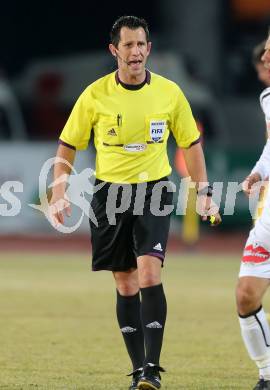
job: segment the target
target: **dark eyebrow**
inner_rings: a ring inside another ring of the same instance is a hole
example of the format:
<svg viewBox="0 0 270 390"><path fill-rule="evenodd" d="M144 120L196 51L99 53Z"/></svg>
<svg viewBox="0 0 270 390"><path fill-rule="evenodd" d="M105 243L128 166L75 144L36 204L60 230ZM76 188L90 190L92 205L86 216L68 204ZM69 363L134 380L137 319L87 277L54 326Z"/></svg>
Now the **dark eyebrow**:
<svg viewBox="0 0 270 390"><path fill-rule="evenodd" d="M136 41L126 41L128 42L124 42L123 44L124 46L127 45L132 44ZM136 43L141 44L146 44L146 41L139 41Z"/></svg>

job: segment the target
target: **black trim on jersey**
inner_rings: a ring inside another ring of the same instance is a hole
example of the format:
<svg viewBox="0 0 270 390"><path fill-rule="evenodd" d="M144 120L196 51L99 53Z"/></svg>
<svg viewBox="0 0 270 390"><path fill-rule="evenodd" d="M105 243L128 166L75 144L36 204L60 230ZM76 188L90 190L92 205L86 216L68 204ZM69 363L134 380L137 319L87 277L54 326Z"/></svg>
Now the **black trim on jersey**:
<svg viewBox="0 0 270 390"><path fill-rule="evenodd" d="M103 145L106 146L113 146L122 147L125 145L123 144L110 144L103 142Z"/></svg>
<svg viewBox="0 0 270 390"><path fill-rule="evenodd" d="M119 84L124 88L128 90L138 90L142 88L146 83L149 84L150 84L151 80L151 74L146 68L146 75L145 80L141 83L136 85L132 84L127 84L121 81L119 77L118 70L115 74L115 79L118 86Z"/></svg>
<svg viewBox="0 0 270 390"><path fill-rule="evenodd" d="M261 97L261 101L265 98L270 95L270 92L267 93Z"/></svg>
<svg viewBox="0 0 270 390"><path fill-rule="evenodd" d="M151 81L151 75L150 70L149 72L146 68L146 83L149 85Z"/></svg>
<svg viewBox="0 0 270 390"><path fill-rule="evenodd" d="M200 143L201 141L201 137L198 138L198 139L194 141L187 147L184 149L188 149L194 145Z"/></svg>
<svg viewBox="0 0 270 390"><path fill-rule="evenodd" d="M76 150L76 146L75 148L74 146L69 144L65 142L60 139L58 141L59 146L60 144L69 148L73 150Z"/></svg>
<svg viewBox="0 0 270 390"><path fill-rule="evenodd" d="M123 144L110 144L103 142L103 146L113 146L122 147L125 145ZM165 140L161 140L156 142L154 141L148 141L145 143L149 144L152 144L163 143L164 141Z"/></svg>

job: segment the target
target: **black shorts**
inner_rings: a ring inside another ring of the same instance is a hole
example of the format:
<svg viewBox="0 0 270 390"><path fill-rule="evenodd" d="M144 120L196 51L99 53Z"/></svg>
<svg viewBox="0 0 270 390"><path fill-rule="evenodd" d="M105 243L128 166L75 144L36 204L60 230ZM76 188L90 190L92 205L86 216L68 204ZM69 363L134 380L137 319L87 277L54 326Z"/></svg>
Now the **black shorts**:
<svg viewBox="0 0 270 390"><path fill-rule="evenodd" d="M163 265L168 236L173 195L170 183L166 177L159 180L146 183L121 185L104 182L97 179L95 185L103 184L103 187L93 195L91 206L98 223L97 227L91 219L90 221L92 248L92 270L126 271L130 269L137 268L137 257L144 255L150 255L158 257L162 262Z"/></svg>

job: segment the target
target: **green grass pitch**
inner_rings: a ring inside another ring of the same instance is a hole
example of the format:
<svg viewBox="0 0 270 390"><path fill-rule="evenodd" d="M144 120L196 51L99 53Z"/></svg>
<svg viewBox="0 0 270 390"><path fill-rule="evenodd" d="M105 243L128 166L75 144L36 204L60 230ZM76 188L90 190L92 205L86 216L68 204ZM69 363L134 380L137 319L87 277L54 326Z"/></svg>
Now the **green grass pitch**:
<svg viewBox="0 0 270 390"><path fill-rule="evenodd" d="M127 390L130 380L125 376L130 370L129 362L115 317L115 288L110 272L90 272L90 261L88 256L80 254L54 254L40 255L32 253L28 255L0 254L0 389L60 389ZM198 253L193 255L168 256L163 273L163 278L168 304L168 315L161 364L168 370L163 376L163 390L195 389L202 390L240 389L244 390L251 389L257 380L257 371L254 365L248 358L241 340L234 302L234 288L237 277L240 256L203 256Z"/></svg>

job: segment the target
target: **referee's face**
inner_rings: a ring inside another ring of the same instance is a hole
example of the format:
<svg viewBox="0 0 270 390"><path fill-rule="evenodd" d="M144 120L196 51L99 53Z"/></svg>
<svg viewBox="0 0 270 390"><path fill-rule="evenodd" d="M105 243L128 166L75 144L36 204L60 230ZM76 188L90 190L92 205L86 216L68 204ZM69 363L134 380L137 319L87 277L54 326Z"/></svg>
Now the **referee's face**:
<svg viewBox="0 0 270 390"><path fill-rule="evenodd" d="M117 59L120 79L124 82L133 84L143 82L145 77L145 66L147 58L150 52L151 47L151 43L146 41L146 35L144 30L142 27L133 30L126 27L122 27L120 34L120 40L117 48L111 44L110 49L112 53Z"/></svg>

